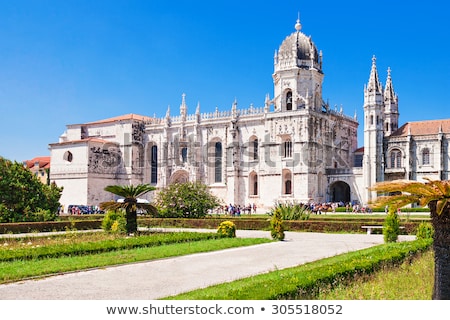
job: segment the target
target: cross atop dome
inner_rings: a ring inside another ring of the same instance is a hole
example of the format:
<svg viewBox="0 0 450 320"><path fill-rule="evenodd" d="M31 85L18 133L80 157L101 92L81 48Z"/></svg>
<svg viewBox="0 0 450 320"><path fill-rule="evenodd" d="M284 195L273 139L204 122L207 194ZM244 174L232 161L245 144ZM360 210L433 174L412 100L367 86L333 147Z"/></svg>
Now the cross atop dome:
<svg viewBox="0 0 450 320"><path fill-rule="evenodd" d="M301 30L302 26L300 22L300 15L298 12L298 19L296 20L295 29L299 32Z"/></svg>

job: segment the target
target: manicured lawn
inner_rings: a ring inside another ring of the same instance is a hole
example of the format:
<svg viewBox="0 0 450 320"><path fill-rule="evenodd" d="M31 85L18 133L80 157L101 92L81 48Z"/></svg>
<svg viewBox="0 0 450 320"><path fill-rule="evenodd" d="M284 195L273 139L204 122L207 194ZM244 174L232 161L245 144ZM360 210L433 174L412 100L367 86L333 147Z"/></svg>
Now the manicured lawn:
<svg viewBox="0 0 450 320"><path fill-rule="evenodd" d="M37 277L93 268L152 260L170 257L251 245L270 242L270 239L218 238L216 233L177 232L145 235L130 238L113 236L103 233L82 234L70 233L66 236L29 238L23 239L2 239L0 253L0 283L22 280L26 278Z"/></svg>

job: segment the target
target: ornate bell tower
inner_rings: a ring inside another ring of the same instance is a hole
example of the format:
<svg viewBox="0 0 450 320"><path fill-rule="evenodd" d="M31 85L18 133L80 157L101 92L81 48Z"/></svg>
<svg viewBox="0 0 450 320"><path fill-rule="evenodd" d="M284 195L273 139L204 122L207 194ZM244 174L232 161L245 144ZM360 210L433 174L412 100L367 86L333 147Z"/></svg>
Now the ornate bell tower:
<svg viewBox="0 0 450 320"><path fill-rule="evenodd" d="M388 67L388 73L385 90L384 91L385 117L385 126L384 130L385 132L385 136L389 136L398 129L398 121L399 117L398 104L398 97L394 91L391 76L391 71Z"/></svg>
<svg viewBox="0 0 450 320"><path fill-rule="evenodd" d="M322 107L322 84L324 76L322 70L322 56L321 52L319 53L310 36L307 36L300 31L302 27L298 18L295 27L295 31L284 40L278 51L275 52L274 59L274 72L273 76L274 86L274 101L275 111L287 111L303 109L309 109L320 110Z"/></svg>
<svg viewBox="0 0 450 320"><path fill-rule="evenodd" d="M384 137L385 109L385 104L383 90L381 83L380 83L376 66L376 59L373 55L372 62L372 66L368 84L364 89L364 156L363 161L364 183L366 190L364 201L368 203L376 198L376 193L366 189L372 186L377 182L384 180L384 172L383 141Z"/></svg>

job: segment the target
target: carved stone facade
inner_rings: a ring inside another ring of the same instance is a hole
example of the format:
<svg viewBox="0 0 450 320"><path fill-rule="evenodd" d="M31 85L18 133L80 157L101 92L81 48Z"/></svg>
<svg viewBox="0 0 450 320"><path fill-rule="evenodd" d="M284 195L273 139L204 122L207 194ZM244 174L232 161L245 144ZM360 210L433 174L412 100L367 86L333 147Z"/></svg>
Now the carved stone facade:
<svg viewBox="0 0 450 320"><path fill-rule="evenodd" d="M311 38L302 33L299 20L294 31L283 41L274 57L274 97L267 95L262 106L239 109L236 100L230 110L201 113L199 104L191 115L183 93L178 115L172 115L169 108L164 118L154 118L132 114L85 124L67 126L67 130L57 143L50 144L51 154L51 180L64 187L61 203L66 207L70 204L98 205L102 201L111 200L112 196L103 190L106 185L148 183L162 189L173 182L202 181L225 203L245 206L253 202L259 208L268 208L278 201L315 202L356 202L364 204L373 198L367 187L380 180L402 177L413 179L429 174L438 177L448 177L448 136L450 125L446 123L437 134L425 136L404 135L398 128L398 100L393 88L389 72L385 90L381 87L374 58L368 84L364 93L364 149L357 147L358 122L355 116L347 116L340 110L333 109L322 99L322 52L317 49ZM403 166L396 168L389 165L398 148ZM413 159L421 158L422 164Z"/></svg>

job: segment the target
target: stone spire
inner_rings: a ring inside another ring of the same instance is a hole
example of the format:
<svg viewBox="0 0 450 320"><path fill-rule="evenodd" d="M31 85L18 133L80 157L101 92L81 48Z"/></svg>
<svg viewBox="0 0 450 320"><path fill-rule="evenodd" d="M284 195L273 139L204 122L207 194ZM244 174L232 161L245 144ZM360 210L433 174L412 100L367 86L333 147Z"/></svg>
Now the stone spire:
<svg viewBox="0 0 450 320"><path fill-rule="evenodd" d="M396 130L398 129L398 121L399 117L398 106L398 98L394 90L392 82L391 74L391 70L389 67L387 71L387 75L386 86L384 92L384 101L385 131L385 135L388 136Z"/></svg>
<svg viewBox="0 0 450 320"><path fill-rule="evenodd" d="M392 69L388 68L387 73L386 88L385 86L384 94L385 100L394 100L396 99L396 95L394 91L392 81L391 74L391 70Z"/></svg>
<svg viewBox="0 0 450 320"><path fill-rule="evenodd" d="M196 123L199 124L201 120L200 107L200 102L198 102L196 109L195 116L196 114Z"/></svg>
<svg viewBox="0 0 450 320"><path fill-rule="evenodd" d="M237 100L236 97L232 105L232 118L235 119L236 119L238 115L237 112Z"/></svg>
<svg viewBox="0 0 450 320"><path fill-rule="evenodd" d="M182 102L180 106L180 114L182 119L184 120L186 119L187 111L187 107L185 99L186 95L184 92L182 95Z"/></svg>
<svg viewBox="0 0 450 320"><path fill-rule="evenodd" d="M270 99L270 95L267 92L265 99L264 108L264 112L267 113L269 112L271 103Z"/></svg>
<svg viewBox="0 0 450 320"><path fill-rule="evenodd" d="M166 112L165 121L166 126L170 126L171 124L170 109L170 105L169 105Z"/></svg>
<svg viewBox="0 0 450 320"><path fill-rule="evenodd" d="M382 86L379 80L378 74L376 66L376 59L375 54L372 58L372 67L369 79L369 84L368 82L367 90L370 92L377 92L382 93Z"/></svg>
<svg viewBox="0 0 450 320"><path fill-rule="evenodd" d="M198 102L196 109L196 114L200 114L200 102Z"/></svg>

